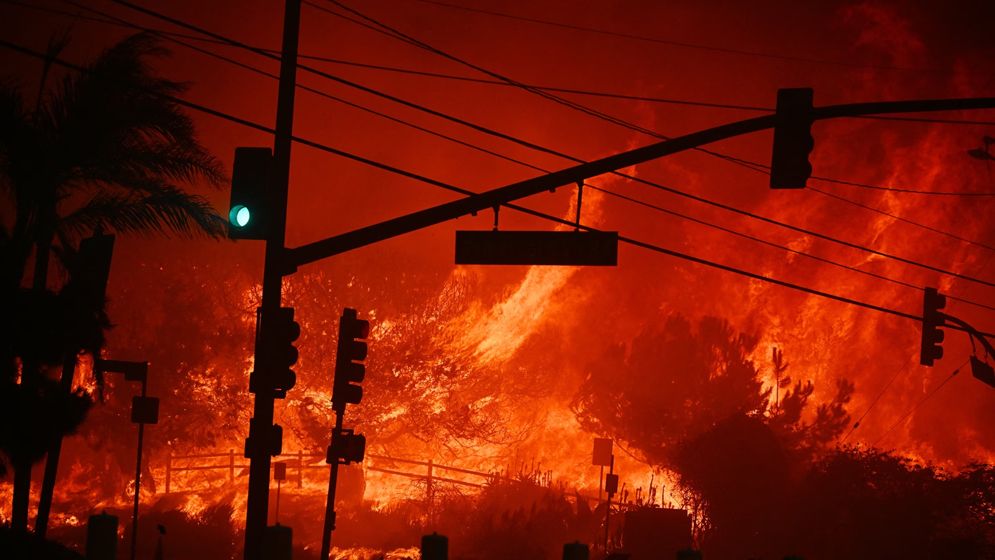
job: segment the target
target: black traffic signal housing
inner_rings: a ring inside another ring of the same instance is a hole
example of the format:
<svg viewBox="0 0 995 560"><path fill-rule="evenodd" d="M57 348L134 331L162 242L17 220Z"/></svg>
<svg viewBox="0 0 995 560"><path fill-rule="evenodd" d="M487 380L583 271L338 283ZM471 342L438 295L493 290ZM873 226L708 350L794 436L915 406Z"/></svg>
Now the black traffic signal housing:
<svg viewBox="0 0 995 560"><path fill-rule="evenodd" d="M935 360L941 359L943 355L943 349L941 345L944 339L944 333L940 328L944 326L945 314L940 311L946 305L946 297L938 292L936 288L924 288L920 364L927 366L933 366Z"/></svg>
<svg viewBox="0 0 995 560"><path fill-rule="evenodd" d="M250 239L263 240L268 238L271 220L269 214L271 206L268 196L272 191L271 186L273 159L271 148L261 147L238 147L235 152L232 174L232 183L228 219L228 234L231 239Z"/></svg>
<svg viewBox="0 0 995 560"><path fill-rule="evenodd" d="M282 454L282 439L283 433L282 426L275 424L266 425L253 418L250 421L249 435L245 441L244 456L248 458L255 456L260 452L266 453L272 456L278 456Z"/></svg>
<svg viewBox="0 0 995 560"><path fill-rule="evenodd" d="M327 464L332 464L337 461L341 464L357 463L362 462L365 456L366 439L364 435L357 434L348 428L337 433L333 438L331 444L327 449L326 460Z"/></svg>
<svg viewBox="0 0 995 560"><path fill-rule="evenodd" d="M362 398L362 388L359 384L365 379L365 366L362 362L367 358L367 344L363 341L369 336L369 321L359 319L355 309L345 308L340 319L332 397L333 407L336 411L343 412L347 404L358 404Z"/></svg>
<svg viewBox="0 0 995 560"><path fill-rule="evenodd" d="M811 128L813 121L813 90L809 88L778 89L771 166L770 187L774 189L789 189L804 188L812 172L809 156L814 146L814 139L811 134Z"/></svg>
<svg viewBox="0 0 995 560"><path fill-rule="evenodd" d="M299 352L294 343L299 338L301 331L300 326L294 319L294 308L288 307L280 307L272 316L270 321L264 320L263 329L270 329L269 338L271 344L270 365L271 369L270 374L271 385L275 398L285 398L286 392L296 385L296 374L291 368L298 362Z"/></svg>

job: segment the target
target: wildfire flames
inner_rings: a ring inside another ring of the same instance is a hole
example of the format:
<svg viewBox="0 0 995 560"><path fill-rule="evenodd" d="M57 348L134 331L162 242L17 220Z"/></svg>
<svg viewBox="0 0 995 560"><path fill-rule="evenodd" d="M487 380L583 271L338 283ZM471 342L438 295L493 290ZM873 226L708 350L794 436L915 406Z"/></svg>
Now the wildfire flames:
<svg viewBox="0 0 995 560"><path fill-rule="evenodd" d="M493 216L482 214L308 266L284 281L285 305L294 306L302 329L296 386L276 408L276 422L283 426L287 480L271 485L270 520L293 526L295 545L317 556L328 471L323 459L334 417L330 404L338 316L351 306L372 324L363 403L348 409L345 424L367 435L367 461L346 468L339 487L338 559L418 558L411 535L456 521L459 502L479 498L489 487L526 482L580 507L597 507L601 471L590 463L593 438L612 437L626 501L689 509L698 529L709 524L669 456L680 443L720 422L681 423L698 412L689 396L683 412L661 409L643 418L599 400L600 390L636 379L646 387L628 403L691 393L694 382L716 403L747 398L719 379L753 367L761 405L750 410L772 415L810 381L812 392L798 422L817 422L821 406L839 405L849 416L826 447L880 448L955 473L969 463L995 463L994 396L963 367L935 396L930 392L972 354L964 334L948 331L943 359L932 370L918 366L919 330L916 322L624 245L616 268L532 267L452 267L452 229L489 229ZM242 545L248 474L243 448L252 407L248 388L262 251L257 244L121 239L109 283L108 357L150 361L149 394L161 397L160 423L146 429L141 499L143 555L155 546L155 523L167 526L166 542L200 539L225 524L232 542L214 543L210 551L234 557ZM884 253L990 281L995 198L917 195L812 181L818 191L770 191L765 176L696 151L627 169L627 173ZM688 200L616 175L591 180L592 185L789 247L790 253L590 190L583 192L582 222L726 265L914 315L921 312L922 291L882 280L882 276L992 306L993 289ZM833 25L853 43L853 53L874 64L811 69L791 77L815 86L817 105L866 100L991 95L992 47L946 53L909 17L878 4L850 4L833 12ZM991 192L993 179L986 165L965 155L991 127L848 118L815 125L814 175L926 191ZM134 385L108 377L103 401L94 407L81 431L64 442L50 534L61 542L82 543L87 515L105 510L121 515L124 536L133 493L136 429L128 420ZM445 200L404 185L395 201L372 204L391 190L366 170L295 146L288 247ZM538 173L480 159L452 166L450 146L432 144L427 154L404 133L390 149L381 147L383 130L361 133L350 148L480 191ZM651 141L631 131L568 140L580 125L561 125L559 112L540 124L501 108L509 131L592 159ZM719 109L681 109L645 102L597 101L597 107L671 136L742 117ZM625 74L619 87L650 96L680 92L683 65L707 64L715 54L693 52L651 86ZM569 185L525 202L570 221L576 216L576 189ZM769 163L770 135L758 134L713 146L737 157ZM744 79L742 98L769 99L784 80L773 69ZM984 331L995 329L990 311L951 299L947 310ZM237 131L203 120L207 142L229 155ZM551 229L551 225L502 210L500 229ZM82 364L73 384L96 395L91 363ZM206 76L194 95L227 95L232 89ZM298 123L299 135L334 140L315 119ZM299 115L322 115L318 99L301 92ZM0 520L10 519L11 485L0 481ZM696 344L726 330L734 351ZM307 29L302 52L329 52L313 37ZM666 444L649 437L673 413ZM382 86L414 94L411 83L384 78ZM168 528L191 524L204 530L172 538ZM941 70L912 72L894 68L924 68L937 61L953 61ZM359 127L359 117L349 113L332 127ZM470 103L442 93L456 113ZM850 270L811 260L801 252L845 264ZM592 89L614 89L607 76L600 77ZM404 515L422 524L415 529L393 520ZM785 369L774 367L773 349L783 352ZM238 145L269 142L261 136L237 140ZM542 164L556 169L568 163L547 158ZM251 105L271 106L268 94ZM715 73L701 69L703 84Z"/></svg>

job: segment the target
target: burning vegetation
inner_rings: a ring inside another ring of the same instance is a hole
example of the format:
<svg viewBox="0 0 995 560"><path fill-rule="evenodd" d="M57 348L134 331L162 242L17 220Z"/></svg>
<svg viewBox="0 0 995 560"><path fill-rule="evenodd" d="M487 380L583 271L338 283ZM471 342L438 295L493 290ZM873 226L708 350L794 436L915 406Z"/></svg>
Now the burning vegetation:
<svg viewBox="0 0 995 560"><path fill-rule="evenodd" d="M805 192L770 192L765 181L692 152L593 180L581 203L570 188L534 197L547 212L601 229L633 230L706 261L755 272L751 279L623 245L617 269L535 266L502 270L450 266L448 243L421 233L302 268L283 283L283 305L294 307L301 330L296 386L276 406L275 421L283 427L282 453L273 459L287 475L270 486L268 523L293 527L294 558L318 559L329 470L325 459L335 415L330 405L339 314L353 306L371 323L363 402L348 409L348 424L366 437L366 461L341 469L333 556L339 560L414 559L419 538L434 531L449 537L451 557L472 560L560 558L565 543L579 541L610 549L626 545L625 515L672 510L688 515L691 544L709 558L995 558L995 444L993 396L959 365L972 354L990 359L950 329L944 359L931 371L915 364L919 338L909 311L920 309L923 285L950 295L950 313L990 331L992 224L990 137L931 123L853 119L816 125L815 170L866 185L912 185L918 190L975 192L977 204L888 188L847 191L817 183ZM64 440L47 538L69 550L41 541L29 543L70 559L84 547L87 517L105 512L127 520L135 490L135 433L130 415L136 385L119 376L101 376L95 358L147 360L149 392L161 398L160 421L144 433L138 558L242 558L246 522L248 461L243 454L251 410L248 394L257 311L261 304L259 246L249 248L120 238L105 302L70 321L76 241L85 232L134 233L140 219L75 222L76 229L41 228L23 240L4 222L2 256L19 265L6 293L4 386L0 396L0 522L15 524L13 471L34 464L33 478L40 481L52 434L77 431ZM834 13L858 49L881 64L847 69L846 99L984 95L991 82L969 71L981 56L973 50L937 79L894 71L931 56L925 42L891 9L861 2ZM354 193L327 195L308 166L291 207L302 218L287 229L293 242L329 234L310 207L342 207L342 223L351 224ZM603 471L590 460L593 439L611 438L620 488L606 505ZM168 180L222 182L221 165L190 138L196 171L166 173ZM648 128L701 129L700 122L641 104L629 116ZM22 290L38 257L51 249L53 266L43 277L62 291ZM204 198L191 197L206 233L220 236L223 229ZM729 142L742 157L766 159L770 140ZM138 35L130 44L137 61L163 52L149 35ZM164 123L140 123L133 142L157 144ZM70 202L134 202L119 193L89 200L87 191L67 189ZM0 529L0 549L22 545L19 532ZM163 222L180 231L195 224L160 211ZM618 152L619 147L583 143L586 153ZM178 113L172 124L192 135L193 122ZM470 173L427 160L430 172ZM501 229L531 224L503 214ZM624 206L612 193L635 197L642 206ZM139 82L149 67L124 64ZM644 177L681 185L683 196ZM109 180L96 173L87 184L107 188ZM132 537L125 522L118 531L122 544ZM179 94L183 86L164 81L158 85ZM534 127L510 118L524 136ZM873 302L874 310L840 301Z"/></svg>

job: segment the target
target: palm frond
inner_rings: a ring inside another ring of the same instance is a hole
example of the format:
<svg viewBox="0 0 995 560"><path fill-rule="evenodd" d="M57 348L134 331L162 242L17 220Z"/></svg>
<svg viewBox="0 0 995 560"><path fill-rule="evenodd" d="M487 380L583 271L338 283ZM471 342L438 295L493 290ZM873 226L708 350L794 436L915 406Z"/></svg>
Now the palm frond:
<svg viewBox="0 0 995 560"><path fill-rule="evenodd" d="M225 183L225 174L219 161L208 153L197 140L193 123L180 107L165 97L183 92L187 85L155 76L144 58L167 53L153 35L137 34L123 41L105 52L82 74L69 76L63 81L59 94L50 99L44 119L53 138L56 167L67 173L67 178L110 177L117 170L144 170L175 181L192 182L203 179L208 185L215 186Z"/></svg>
<svg viewBox="0 0 995 560"><path fill-rule="evenodd" d="M227 233L227 223L210 205L203 197L186 193L170 185L161 185L153 192L113 194L104 192L98 193L86 204L62 219L59 225L61 234L74 239L88 234L99 228L109 231L145 235L153 233L160 234L178 233L187 237L203 234L213 238L224 238Z"/></svg>

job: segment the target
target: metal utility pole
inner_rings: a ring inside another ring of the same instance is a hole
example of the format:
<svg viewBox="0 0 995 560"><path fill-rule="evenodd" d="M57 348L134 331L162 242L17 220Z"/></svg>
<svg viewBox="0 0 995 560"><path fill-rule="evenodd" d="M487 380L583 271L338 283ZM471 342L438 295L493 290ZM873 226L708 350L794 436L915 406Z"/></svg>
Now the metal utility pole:
<svg viewBox="0 0 995 560"><path fill-rule="evenodd" d="M281 306L283 269L287 200L288 195L301 5L301 0L286 0L274 146L269 215L272 220L266 242L261 306L263 313L276 314ZM244 455L250 460L244 555L245 560L262 560L263 537L267 522L271 454L281 435L273 424L275 396L266 383L261 383L256 395ZM256 374L265 380L274 367L267 358L267 349L271 343L267 338L268 329L259 329L259 315L256 321L260 335L256 339L254 351Z"/></svg>
<svg viewBox="0 0 995 560"><path fill-rule="evenodd" d="M340 462L334 457L330 464L330 470L325 513L322 535L322 542L319 557L320 560L328 560L331 548L331 540L332 532L335 528L336 519L335 504L335 498L339 466ZM335 445L336 439L341 438L344 412L336 411L336 419L335 426L332 433L332 445Z"/></svg>
<svg viewBox="0 0 995 560"><path fill-rule="evenodd" d="M330 464L330 472L321 550L319 560L328 560L331 547L331 534L335 527L336 514L334 508L339 465L362 462L365 455L365 436L343 428L344 415L347 404L358 404L362 401L363 388L359 385L365 378L365 363L368 347L363 340L369 338L369 321L359 319L355 309L345 308L340 320L336 354L336 362L333 383L332 405L336 415L335 425L332 431L331 440L326 457L326 462Z"/></svg>

